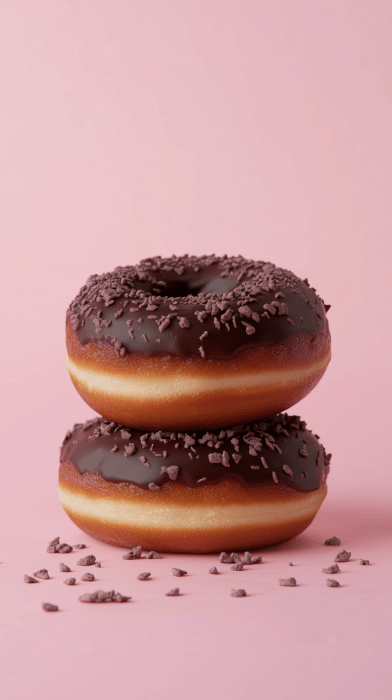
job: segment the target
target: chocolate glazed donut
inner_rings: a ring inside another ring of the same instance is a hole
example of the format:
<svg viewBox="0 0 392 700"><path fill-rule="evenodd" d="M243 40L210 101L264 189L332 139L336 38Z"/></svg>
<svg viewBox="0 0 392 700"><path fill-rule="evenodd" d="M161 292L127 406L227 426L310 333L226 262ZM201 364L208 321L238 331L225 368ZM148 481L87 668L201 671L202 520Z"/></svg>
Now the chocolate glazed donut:
<svg viewBox="0 0 392 700"><path fill-rule="evenodd" d="M216 431L185 433L160 431L144 433L98 418L76 426L67 435L62 446L59 482L60 499L67 513L78 526L91 535L112 544L132 547L140 544L145 548L176 552L208 552L260 547L290 539L304 530L313 519L327 492L326 483L330 459L318 439L298 417L284 414L250 425L241 425Z"/></svg>
<svg viewBox="0 0 392 700"><path fill-rule="evenodd" d="M166 258L147 259L133 267L119 267L110 273L91 276L68 309L66 327L69 372L76 388L87 404L110 420L141 429L195 429L219 426L259 419L289 408L310 392L322 377L330 360L330 337L326 313L328 309L307 282L269 263L246 260L241 257L189 256Z"/></svg>

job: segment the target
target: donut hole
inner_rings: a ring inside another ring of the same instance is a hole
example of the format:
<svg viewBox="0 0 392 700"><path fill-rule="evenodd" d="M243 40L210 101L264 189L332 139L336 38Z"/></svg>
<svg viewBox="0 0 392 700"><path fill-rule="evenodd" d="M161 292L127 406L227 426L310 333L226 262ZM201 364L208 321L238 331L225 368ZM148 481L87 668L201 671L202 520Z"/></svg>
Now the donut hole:
<svg viewBox="0 0 392 700"><path fill-rule="evenodd" d="M201 271L197 274L189 274L185 273L181 275L163 274L161 273L158 281L151 286L154 288L159 285L162 295L174 298L182 298L190 296L196 296L201 293L205 294L210 293L219 295L230 292L238 286L237 278L229 278L221 277L219 272L215 270L208 269Z"/></svg>

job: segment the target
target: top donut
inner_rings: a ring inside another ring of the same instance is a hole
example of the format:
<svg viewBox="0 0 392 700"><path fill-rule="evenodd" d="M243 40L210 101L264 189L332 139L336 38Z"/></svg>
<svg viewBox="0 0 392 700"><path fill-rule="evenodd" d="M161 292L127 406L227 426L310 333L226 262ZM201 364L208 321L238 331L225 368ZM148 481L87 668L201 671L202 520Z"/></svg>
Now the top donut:
<svg viewBox="0 0 392 700"><path fill-rule="evenodd" d="M269 263L236 257L210 255L144 259L136 266L117 267L113 272L91 276L71 303L67 312L67 341L69 370L76 388L89 405L107 418L135 428L148 429L211 427L261 418L287 409L309 392L322 376L330 357L330 338L325 305L313 288L290 272Z"/></svg>

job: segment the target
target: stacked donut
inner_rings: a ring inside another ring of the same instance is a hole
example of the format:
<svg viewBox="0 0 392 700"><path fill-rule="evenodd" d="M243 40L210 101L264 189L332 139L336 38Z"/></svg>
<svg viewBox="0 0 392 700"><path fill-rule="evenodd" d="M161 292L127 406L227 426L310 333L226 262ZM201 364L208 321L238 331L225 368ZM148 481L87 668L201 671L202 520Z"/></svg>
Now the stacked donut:
<svg viewBox="0 0 392 700"><path fill-rule="evenodd" d="M323 376L330 359L330 337L326 313L328 308L308 283L270 263L215 255L144 259L137 266L118 267L111 273L91 276L67 310L66 329L69 374L80 396L101 416L76 426L66 435L61 452L59 488L62 504L72 520L88 533L111 544L176 552L204 552L255 548L287 540L303 531L312 521L325 496L330 456L299 416L282 413L308 394Z"/></svg>

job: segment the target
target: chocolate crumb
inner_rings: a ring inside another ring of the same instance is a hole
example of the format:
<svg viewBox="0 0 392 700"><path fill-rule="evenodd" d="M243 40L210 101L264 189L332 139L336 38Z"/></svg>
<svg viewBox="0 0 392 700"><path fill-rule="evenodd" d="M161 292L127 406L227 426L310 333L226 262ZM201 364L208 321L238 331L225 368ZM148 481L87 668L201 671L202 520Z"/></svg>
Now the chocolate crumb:
<svg viewBox="0 0 392 700"><path fill-rule="evenodd" d="M140 580L147 580L151 575L151 573L149 572L142 572L136 577Z"/></svg>
<svg viewBox="0 0 392 700"><path fill-rule="evenodd" d="M169 596L178 596L180 595L180 591L179 588L173 588L164 595Z"/></svg>
<svg viewBox="0 0 392 700"><path fill-rule="evenodd" d="M174 576L179 577L183 576L187 574L187 572L178 568L172 568L172 572Z"/></svg>
<svg viewBox="0 0 392 700"><path fill-rule="evenodd" d="M63 583L67 585L75 585L76 583L76 578L72 577L70 578L65 579Z"/></svg>
<svg viewBox="0 0 392 700"><path fill-rule="evenodd" d="M60 537L57 537L55 538L47 544L52 545L54 545L55 546L60 543Z"/></svg>
<svg viewBox="0 0 392 700"><path fill-rule="evenodd" d="M293 587L297 585L296 580L295 578L291 577L289 578L283 579L279 579L279 585L282 586L289 587Z"/></svg>
<svg viewBox="0 0 392 700"><path fill-rule="evenodd" d="M341 570L340 569L338 565L339 564L334 564L330 566L322 569L322 573L331 574L341 573L340 572Z"/></svg>
<svg viewBox="0 0 392 700"><path fill-rule="evenodd" d="M251 559L250 564L254 564L261 563L262 561L262 557L261 555L257 555L257 556Z"/></svg>
<svg viewBox="0 0 392 700"><path fill-rule="evenodd" d="M94 574L87 572L81 578L82 581L94 581L96 580Z"/></svg>
<svg viewBox="0 0 392 700"><path fill-rule="evenodd" d="M288 564L289 566L293 566L292 562L289 562Z"/></svg>
<svg viewBox="0 0 392 700"><path fill-rule="evenodd" d="M338 538L334 536L325 540L324 544L328 546L340 546L341 542L342 541Z"/></svg>
<svg viewBox="0 0 392 700"><path fill-rule="evenodd" d="M146 556L147 559L162 559L161 554L160 554L154 551L150 551Z"/></svg>
<svg viewBox="0 0 392 700"><path fill-rule="evenodd" d="M50 578L47 569L40 569L32 575L38 578L45 579L45 580Z"/></svg>
<svg viewBox="0 0 392 700"><path fill-rule="evenodd" d="M244 554L243 563L246 565L250 565L252 562L251 553L248 551L247 550Z"/></svg>
<svg viewBox="0 0 392 700"><path fill-rule="evenodd" d="M71 572L71 570L69 566L63 563L60 563L59 566L59 570L62 572Z"/></svg>
<svg viewBox="0 0 392 700"><path fill-rule="evenodd" d="M96 562L95 565L96 568L101 568L101 564L100 562Z"/></svg>
<svg viewBox="0 0 392 700"><path fill-rule="evenodd" d="M96 557L93 555L87 555L87 556L78 560L77 563L78 566L90 566L96 563Z"/></svg>
<svg viewBox="0 0 392 700"><path fill-rule="evenodd" d="M244 597L246 596L246 592L245 589L231 589L231 596L234 597Z"/></svg>
<svg viewBox="0 0 392 700"><path fill-rule="evenodd" d="M337 580L331 579L327 578L329 579L326 579L326 585L329 587L339 587L340 585L340 584Z"/></svg>
<svg viewBox="0 0 392 700"><path fill-rule="evenodd" d="M37 579L33 577L28 575L24 575L24 582L29 584L31 583L35 583L39 581Z"/></svg>
<svg viewBox="0 0 392 700"><path fill-rule="evenodd" d="M233 552L231 553L232 561L235 563L241 562L241 558L239 554L235 552Z"/></svg>
<svg viewBox="0 0 392 700"><path fill-rule="evenodd" d="M104 603L117 602L119 603L126 602L132 598L129 596L124 596L119 593L116 593L114 590L106 592L101 590L99 590L92 593L85 594L79 597L79 602L94 603Z"/></svg>
<svg viewBox="0 0 392 700"><path fill-rule="evenodd" d="M359 563L361 564L359 565L364 565L368 566L370 565L370 561L366 559L361 559Z"/></svg>
<svg viewBox="0 0 392 700"><path fill-rule="evenodd" d="M230 569L236 571L242 571L244 568L244 563L243 561L239 561L230 567Z"/></svg>
<svg viewBox="0 0 392 700"><path fill-rule="evenodd" d="M219 572L218 569L214 566L209 569L209 573L212 574L216 575L220 573Z"/></svg>
<svg viewBox="0 0 392 700"><path fill-rule="evenodd" d="M348 562L351 556L351 552L347 552L347 551L343 549L337 555L334 560L336 562Z"/></svg>
<svg viewBox="0 0 392 700"><path fill-rule="evenodd" d="M233 557L230 553L230 555L225 552L221 552L220 556L219 557L219 562L222 563L232 564L234 561Z"/></svg>
<svg viewBox="0 0 392 700"><path fill-rule="evenodd" d="M50 612L54 612L59 610L58 606L48 603L43 603L42 605L42 609L45 611Z"/></svg>
<svg viewBox="0 0 392 700"><path fill-rule="evenodd" d="M141 557L142 550L141 546L135 546L131 551L126 554L122 555L122 559L127 560L137 559Z"/></svg>
<svg viewBox="0 0 392 700"><path fill-rule="evenodd" d="M77 544L72 546L74 547L72 548L77 549L82 549L86 548L86 545L84 544Z"/></svg>

